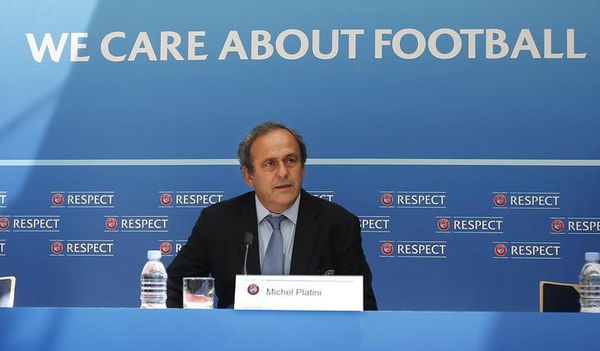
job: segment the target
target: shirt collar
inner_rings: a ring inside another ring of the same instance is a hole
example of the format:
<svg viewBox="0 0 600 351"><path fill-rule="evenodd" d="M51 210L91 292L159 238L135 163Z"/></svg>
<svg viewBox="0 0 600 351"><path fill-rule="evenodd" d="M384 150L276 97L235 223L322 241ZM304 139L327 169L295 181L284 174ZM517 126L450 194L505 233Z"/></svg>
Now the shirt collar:
<svg viewBox="0 0 600 351"><path fill-rule="evenodd" d="M300 197L300 193L297 198L292 205L292 206L282 213L280 214L285 216L288 220L292 221L294 225L296 225L298 216ZM266 216L271 215L276 215L278 214L273 214L267 209L263 205L260 201L257 195L255 193L255 200L257 216L257 223L260 223Z"/></svg>

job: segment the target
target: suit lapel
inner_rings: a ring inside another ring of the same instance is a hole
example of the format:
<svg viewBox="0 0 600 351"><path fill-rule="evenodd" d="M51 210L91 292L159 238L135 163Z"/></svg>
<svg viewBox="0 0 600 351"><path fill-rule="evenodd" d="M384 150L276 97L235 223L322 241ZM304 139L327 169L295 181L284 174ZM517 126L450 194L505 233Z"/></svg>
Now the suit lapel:
<svg viewBox="0 0 600 351"><path fill-rule="evenodd" d="M308 262L312 253L318 233L318 226L317 217L319 210L318 205L312 196L302 189L299 207L298 217L294 239L294 243L290 270L290 274L306 274Z"/></svg>
<svg viewBox="0 0 600 351"><path fill-rule="evenodd" d="M238 212L240 220L241 229L239 233L239 241L242 245L241 255L242 269L243 271L243 262L245 251L243 243L244 236L247 231L253 234L253 240L252 244L249 248L248 254L247 267L248 274L260 274L259 249L258 239L257 218L254 192L248 193L248 198L243 199L239 205Z"/></svg>

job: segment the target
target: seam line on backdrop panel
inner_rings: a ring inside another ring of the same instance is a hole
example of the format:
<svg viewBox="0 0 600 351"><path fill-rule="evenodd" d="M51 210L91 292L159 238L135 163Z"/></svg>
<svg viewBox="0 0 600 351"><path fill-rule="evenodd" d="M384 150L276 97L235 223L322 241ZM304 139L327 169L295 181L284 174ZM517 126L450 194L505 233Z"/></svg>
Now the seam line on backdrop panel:
<svg viewBox="0 0 600 351"><path fill-rule="evenodd" d="M584 159L443 159L377 158L313 158L307 160L306 164L311 165L368 166L491 166L548 166L571 167L600 167L600 160ZM239 166L238 159L4 159L0 161L0 166L225 166L230 165Z"/></svg>

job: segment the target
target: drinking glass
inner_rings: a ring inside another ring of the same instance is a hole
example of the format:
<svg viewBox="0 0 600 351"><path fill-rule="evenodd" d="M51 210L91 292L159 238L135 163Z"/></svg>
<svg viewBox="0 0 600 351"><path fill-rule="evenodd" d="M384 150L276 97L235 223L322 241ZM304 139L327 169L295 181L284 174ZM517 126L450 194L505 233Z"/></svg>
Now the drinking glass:
<svg viewBox="0 0 600 351"><path fill-rule="evenodd" d="M188 309L213 309L214 299L214 278L206 277L185 277L183 280L183 308Z"/></svg>

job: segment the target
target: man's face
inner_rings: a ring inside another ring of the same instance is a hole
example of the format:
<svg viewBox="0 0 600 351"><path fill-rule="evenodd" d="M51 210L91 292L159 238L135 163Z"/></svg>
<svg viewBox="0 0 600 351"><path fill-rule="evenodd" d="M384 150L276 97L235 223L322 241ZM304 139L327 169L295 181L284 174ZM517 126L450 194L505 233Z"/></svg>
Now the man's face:
<svg viewBox="0 0 600 351"><path fill-rule="evenodd" d="M294 202L299 194L306 171L302 164L299 146L292 134L284 129L276 129L255 139L250 149L250 155L255 171L251 174L246 167L242 168L243 177L247 184L255 189L256 194L261 202L270 212L281 213L288 209Z"/></svg>

